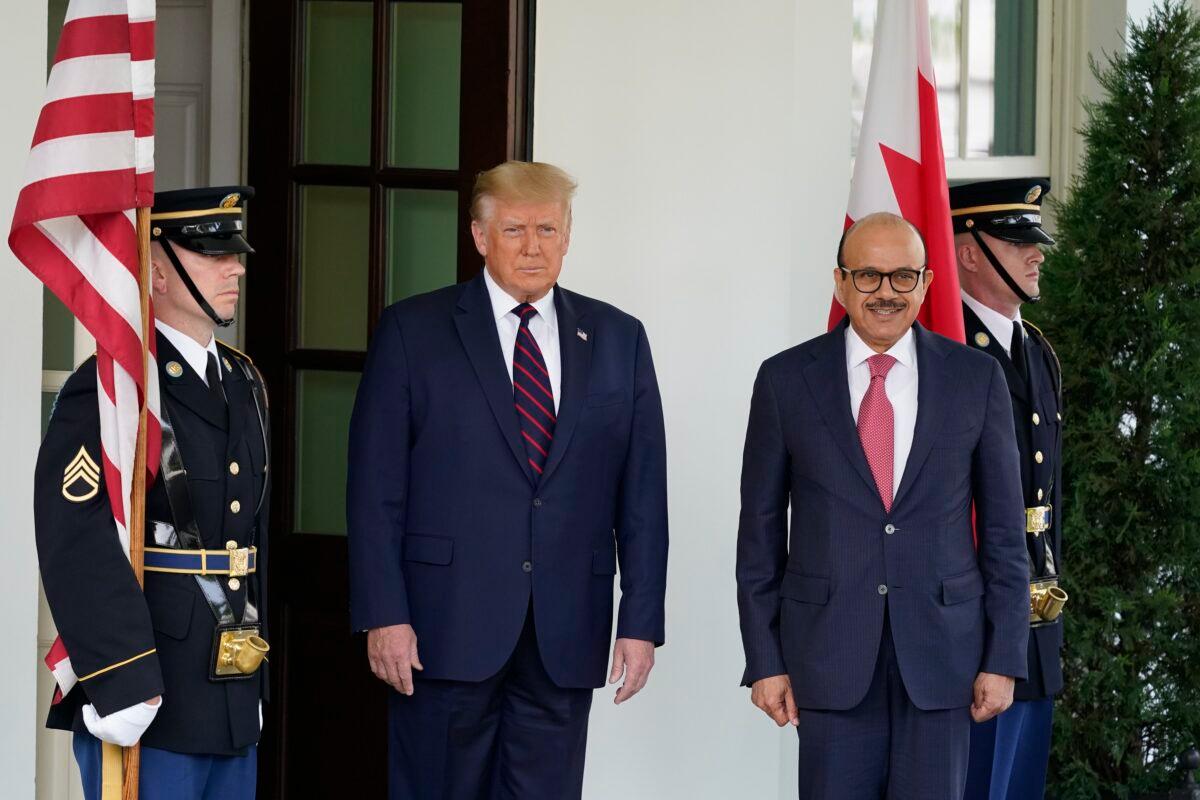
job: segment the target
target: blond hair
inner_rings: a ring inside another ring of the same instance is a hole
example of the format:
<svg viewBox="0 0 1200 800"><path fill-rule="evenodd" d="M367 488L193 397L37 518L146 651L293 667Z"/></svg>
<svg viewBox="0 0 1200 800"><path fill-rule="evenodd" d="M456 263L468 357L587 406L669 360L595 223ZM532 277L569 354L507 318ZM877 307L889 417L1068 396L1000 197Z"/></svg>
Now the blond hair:
<svg viewBox="0 0 1200 800"><path fill-rule="evenodd" d="M515 161L510 160L479 174L476 178L471 198L470 213L472 220L482 222L489 216L491 209L491 200L500 200L507 203L537 203L560 202L566 210L569 224L571 203L577 184L571 176L559 167L547 163Z"/></svg>

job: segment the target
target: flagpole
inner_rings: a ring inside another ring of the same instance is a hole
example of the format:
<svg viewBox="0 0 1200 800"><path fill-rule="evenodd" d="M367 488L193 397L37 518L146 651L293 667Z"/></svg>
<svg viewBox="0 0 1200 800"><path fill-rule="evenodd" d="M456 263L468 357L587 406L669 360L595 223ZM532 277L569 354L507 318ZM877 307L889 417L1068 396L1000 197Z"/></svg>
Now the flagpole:
<svg viewBox="0 0 1200 800"><path fill-rule="evenodd" d="M128 530L130 562L139 585L143 585L147 446L146 438L149 396L148 363L149 342L153 332L150 323L150 207L138 207L136 211L136 227L138 244L142 347L141 360L143 395L140 406L139 420L132 480L132 495ZM140 742L124 749L123 800L138 800L140 768Z"/></svg>

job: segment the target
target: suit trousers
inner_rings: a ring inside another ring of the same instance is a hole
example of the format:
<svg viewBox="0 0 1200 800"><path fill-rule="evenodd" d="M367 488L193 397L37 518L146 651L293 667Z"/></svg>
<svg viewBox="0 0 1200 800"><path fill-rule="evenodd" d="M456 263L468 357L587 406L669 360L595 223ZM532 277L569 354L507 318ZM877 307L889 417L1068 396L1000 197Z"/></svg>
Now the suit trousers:
<svg viewBox="0 0 1200 800"><path fill-rule="evenodd" d="M415 679L412 697L390 691L389 726L389 797L393 800L568 800L581 797L588 722L593 690L557 687L546 672L540 657L531 606L514 652L498 673L481 682Z"/></svg>
<svg viewBox="0 0 1200 800"><path fill-rule="evenodd" d="M967 772L971 720L968 707L929 711L920 710L910 701L899 672L889 621L886 613L881 643L871 684L864 699L854 708L844 711L799 709L799 800L961 800Z"/></svg>
<svg viewBox="0 0 1200 800"><path fill-rule="evenodd" d="M972 727L969 775L964 799L969 800L1030 800L1044 796L1053 720L1053 698L1015 702L1008 710L992 720Z"/></svg>
<svg viewBox="0 0 1200 800"><path fill-rule="evenodd" d="M251 747L244 756L217 756L185 754L143 746L140 755L139 800L254 800L256 795L257 765L256 747ZM80 769L84 797L88 800L100 800L103 796L103 743L89 733L74 733L73 750Z"/></svg>

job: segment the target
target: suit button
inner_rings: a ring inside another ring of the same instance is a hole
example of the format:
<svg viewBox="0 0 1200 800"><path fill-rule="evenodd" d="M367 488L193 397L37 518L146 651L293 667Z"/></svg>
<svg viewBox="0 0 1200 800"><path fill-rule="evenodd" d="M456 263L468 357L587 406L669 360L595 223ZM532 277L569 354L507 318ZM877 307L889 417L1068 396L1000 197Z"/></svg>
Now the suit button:
<svg viewBox="0 0 1200 800"><path fill-rule="evenodd" d="M888 587L882 584L877 587L878 594L882 596L888 594Z"/></svg>
<svg viewBox="0 0 1200 800"><path fill-rule="evenodd" d="M239 578L230 578L227 583L229 590L237 592L240 588L241 584Z"/></svg>
<svg viewBox="0 0 1200 800"><path fill-rule="evenodd" d="M1035 426L1040 425L1040 417L1037 413L1033 413L1032 417L1032 421Z"/></svg>
<svg viewBox="0 0 1200 800"><path fill-rule="evenodd" d="M533 501L533 506L536 508L540 508L543 504L542 498L535 498Z"/></svg>
<svg viewBox="0 0 1200 800"><path fill-rule="evenodd" d="M240 466L237 461L232 461L228 468L231 475L237 476L240 472Z"/></svg>
<svg viewBox="0 0 1200 800"><path fill-rule="evenodd" d="M1043 463L1044 459L1043 453L1039 449L1034 456L1034 460L1039 464Z"/></svg>
<svg viewBox="0 0 1200 800"><path fill-rule="evenodd" d="M895 533L896 529L895 525L890 523L884 527L884 532L889 535Z"/></svg>
<svg viewBox="0 0 1200 800"><path fill-rule="evenodd" d="M232 513L236 514L240 512L241 508L240 500L233 500L230 504L230 509Z"/></svg>
<svg viewBox="0 0 1200 800"><path fill-rule="evenodd" d="M531 561L524 561L522 565L522 570L526 573L531 573L533 566Z"/></svg>

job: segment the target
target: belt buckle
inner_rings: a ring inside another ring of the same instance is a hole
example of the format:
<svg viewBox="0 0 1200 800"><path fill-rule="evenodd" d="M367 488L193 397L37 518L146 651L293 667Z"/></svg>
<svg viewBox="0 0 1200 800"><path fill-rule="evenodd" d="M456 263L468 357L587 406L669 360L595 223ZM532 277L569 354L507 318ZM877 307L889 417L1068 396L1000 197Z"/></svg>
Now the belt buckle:
<svg viewBox="0 0 1200 800"><path fill-rule="evenodd" d="M229 577L244 577L248 575L249 563L249 548L237 548L235 542L231 542L226 545L229 558Z"/></svg>
<svg viewBox="0 0 1200 800"><path fill-rule="evenodd" d="M1030 508L1026 508L1026 531L1035 535L1039 535L1050 528L1051 512L1052 507L1048 505L1046 506L1039 506Z"/></svg>

